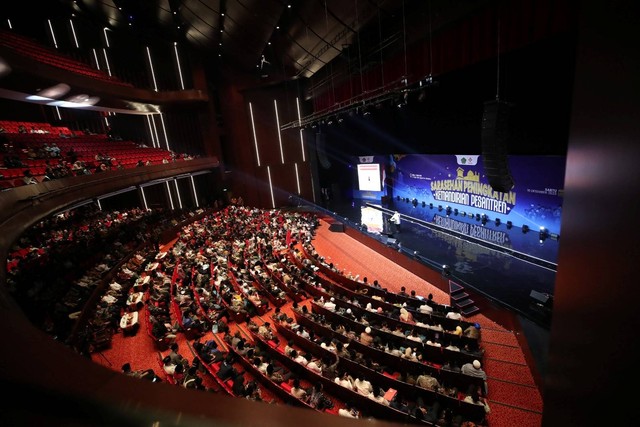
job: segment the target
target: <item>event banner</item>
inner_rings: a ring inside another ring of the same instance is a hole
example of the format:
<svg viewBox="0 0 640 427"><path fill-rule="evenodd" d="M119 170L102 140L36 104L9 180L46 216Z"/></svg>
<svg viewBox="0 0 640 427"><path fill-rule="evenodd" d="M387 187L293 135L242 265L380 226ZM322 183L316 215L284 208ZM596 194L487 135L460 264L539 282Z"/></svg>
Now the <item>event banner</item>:
<svg viewBox="0 0 640 427"><path fill-rule="evenodd" d="M508 164L516 186L509 192L500 192L493 190L485 174L481 155L427 155L410 154L389 156L389 176L386 183L386 193L389 197L413 200L436 206L441 206L472 214L486 215L491 222L498 218L503 222L511 221L514 226L526 225L535 231L544 226L550 233L560 233L562 198L566 158L562 156L508 156Z"/></svg>

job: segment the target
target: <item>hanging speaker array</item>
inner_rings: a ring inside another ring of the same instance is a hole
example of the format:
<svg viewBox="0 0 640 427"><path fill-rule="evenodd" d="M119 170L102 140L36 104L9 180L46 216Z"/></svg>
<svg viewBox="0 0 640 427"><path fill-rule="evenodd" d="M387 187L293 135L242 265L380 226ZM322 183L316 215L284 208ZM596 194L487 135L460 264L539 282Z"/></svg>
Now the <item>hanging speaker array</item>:
<svg viewBox="0 0 640 427"><path fill-rule="evenodd" d="M482 141L482 154L485 173L491 186L495 191L504 192L510 191L514 186L514 181L508 165L508 147L510 138L509 123L510 113L513 105L507 102L498 100L484 102L481 137Z"/></svg>

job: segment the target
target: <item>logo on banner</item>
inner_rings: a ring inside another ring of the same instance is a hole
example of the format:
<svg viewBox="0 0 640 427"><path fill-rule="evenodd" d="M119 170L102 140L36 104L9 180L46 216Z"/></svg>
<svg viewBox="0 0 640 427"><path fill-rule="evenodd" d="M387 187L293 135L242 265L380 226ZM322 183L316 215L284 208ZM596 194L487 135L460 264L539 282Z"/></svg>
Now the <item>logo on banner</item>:
<svg viewBox="0 0 640 427"><path fill-rule="evenodd" d="M472 166L477 164L478 159L479 155L455 155L457 160L457 164L460 165L468 165Z"/></svg>
<svg viewBox="0 0 640 427"><path fill-rule="evenodd" d="M372 163L374 160L374 156L359 156L359 162L362 163Z"/></svg>

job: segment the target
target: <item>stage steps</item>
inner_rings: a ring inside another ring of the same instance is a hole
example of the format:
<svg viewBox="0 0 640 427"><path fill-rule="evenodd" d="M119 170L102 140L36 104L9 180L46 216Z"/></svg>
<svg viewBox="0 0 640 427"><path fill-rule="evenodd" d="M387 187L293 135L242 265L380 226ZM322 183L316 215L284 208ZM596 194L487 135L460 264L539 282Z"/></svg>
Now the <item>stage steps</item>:
<svg viewBox="0 0 640 427"><path fill-rule="evenodd" d="M449 292L451 301L450 304L451 305L459 308L463 316L467 317L477 313L480 311L471 298L469 298L469 294L465 292L464 287L450 280L449 285L450 290Z"/></svg>

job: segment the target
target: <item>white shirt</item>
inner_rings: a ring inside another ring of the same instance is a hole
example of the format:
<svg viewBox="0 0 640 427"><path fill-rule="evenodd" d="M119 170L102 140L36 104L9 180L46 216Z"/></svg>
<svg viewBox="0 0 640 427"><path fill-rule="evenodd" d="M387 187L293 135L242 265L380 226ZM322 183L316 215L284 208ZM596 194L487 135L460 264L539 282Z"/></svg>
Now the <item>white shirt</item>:
<svg viewBox="0 0 640 427"><path fill-rule="evenodd" d="M308 364L307 360L302 355L298 355L294 360L296 362L305 366Z"/></svg>
<svg viewBox="0 0 640 427"><path fill-rule="evenodd" d="M356 379L354 383L355 388L358 393L362 395L367 396L371 393L373 392L373 388L371 384L371 383L366 380L362 380Z"/></svg>
<svg viewBox="0 0 640 427"><path fill-rule="evenodd" d="M433 312L433 308L427 304L422 304L418 309L419 312L421 313L428 314Z"/></svg>
<svg viewBox="0 0 640 427"><path fill-rule="evenodd" d="M336 304L331 301L327 301L329 302L324 303L324 308L333 312L334 310L335 312Z"/></svg>
<svg viewBox="0 0 640 427"><path fill-rule="evenodd" d="M343 379L336 377L334 381L336 383L342 386L351 390L353 389L353 386L351 382L347 379Z"/></svg>
<svg viewBox="0 0 640 427"><path fill-rule="evenodd" d="M340 408L337 415L350 418L358 418L358 416L354 414L350 411L346 409L342 408Z"/></svg>
<svg viewBox="0 0 640 427"><path fill-rule="evenodd" d="M400 213L398 212L396 212L391 216L390 221L393 223L397 225L400 225L401 220L400 217Z"/></svg>
<svg viewBox="0 0 640 427"><path fill-rule="evenodd" d="M455 312L449 312L446 314L446 318L457 320L460 320L462 317L463 316L459 313Z"/></svg>
<svg viewBox="0 0 640 427"><path fill-rule="evenodd" d="M307 365L306 364L307 368L313 371L318 373L322 373L322 368L313 360L311 360Z"/></svg>

